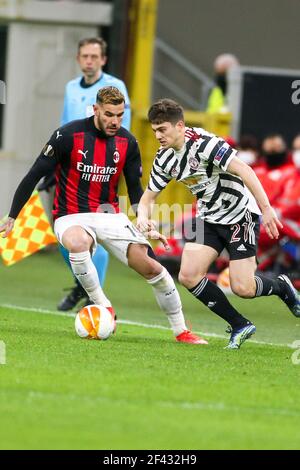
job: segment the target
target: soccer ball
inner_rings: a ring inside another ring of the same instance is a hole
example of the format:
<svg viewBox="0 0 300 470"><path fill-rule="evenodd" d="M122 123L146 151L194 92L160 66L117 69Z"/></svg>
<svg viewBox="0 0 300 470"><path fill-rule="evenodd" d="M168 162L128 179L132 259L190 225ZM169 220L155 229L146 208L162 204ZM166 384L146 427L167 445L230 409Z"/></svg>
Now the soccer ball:
<svg viewBox="0 0 300 470"><path fill-rule="evenodd" d="M229 267L227 267L220 273L217 279L217 285L222 289L225 294L231 294L232 292L230 284L229 271Z"/></svg>
<svg viewBox="0 0 300 470"><path fill-rule="evenodd" d="M108 339L113 332L114 328L114 321L112 316L108 309L102 306L98 305L89 305L81 309L76 316L75 321L75 329L78 335L82 338L104 340Z"/></svg>

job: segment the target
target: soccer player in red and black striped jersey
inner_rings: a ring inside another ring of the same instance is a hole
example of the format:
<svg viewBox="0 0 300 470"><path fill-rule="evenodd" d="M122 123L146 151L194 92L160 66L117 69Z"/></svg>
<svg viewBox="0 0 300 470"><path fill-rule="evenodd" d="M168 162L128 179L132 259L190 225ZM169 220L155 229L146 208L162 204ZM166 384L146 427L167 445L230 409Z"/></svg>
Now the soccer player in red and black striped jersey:
<svg viewBox="0 0 300 470"><path fill-rule="evenodd" d="M120 212L118 202L118 185L120 174L124 173L131 204L137 204L143 193L140 181L141 171L141 160L138 145L134 136L120 126L124 112L125 98L118 89L110 86L100 89L97 94L97 101L94 107L94 117L73 121L55 131L30 170L18 186L14 196L8 219L0 228L6 237L14 227L14 221L29 198L40 178L55 170L56 180L56 187L53 212L55 233L59 241L69 252L70 263L74 274L94 303L107 307L114 314L111 304L101 288L96 270L91 258L91 251L95 250L97 243L101 243L120 260L141 274L152 287L159 306L166 313L177 341L196 344L208 344L205 340L188 331L185 324L180 298L172 277L154 258L150 245L144 234L138 231L125 214ZM147 237L159 239L166 245L166 238L154 230L150 230Z"/></svg>

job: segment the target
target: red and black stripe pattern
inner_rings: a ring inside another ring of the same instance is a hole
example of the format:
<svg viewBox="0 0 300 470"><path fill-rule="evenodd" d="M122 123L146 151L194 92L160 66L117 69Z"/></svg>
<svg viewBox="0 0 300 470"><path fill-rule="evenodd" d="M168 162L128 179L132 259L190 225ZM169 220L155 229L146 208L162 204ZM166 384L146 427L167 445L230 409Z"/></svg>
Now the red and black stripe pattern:
<svg viewBox="0 0 300 470"><path fill-rule="evenodd" d="M141 174L141 159L139 150L135 137L122 127L114 137L109 137L95 127L93 117L86 119L73 121L55 131L28 172L19 185L15 193L9 215L11 218L16 218L37 184L43 176L48 176L55 171L56 185L53 214L54 218L70 214L93 212L119 212L118 195L118 186L120 175L124 174L131 205L137 205L143 193L140 180Z"/></svg>
<svg viewBox="0 0 300 470"><path fill-rule="evenodd" d="M60 129L62 136L60 145L55 148L57 154L56 179L57 184L54 202L54 209L53 213L55 218L68 214L94 212L118 212L118 182L121 174L125 167L128 173L128 162L131 162L131 179L133 171L135 180L139 187L141 161L138 147L135 138L122 127L114 137L108 137L94 126L93 118L83 120L75 121ZM50 145L55 145L55 141L49 140ZM139 197L142 193L141 189Z"/></svg>

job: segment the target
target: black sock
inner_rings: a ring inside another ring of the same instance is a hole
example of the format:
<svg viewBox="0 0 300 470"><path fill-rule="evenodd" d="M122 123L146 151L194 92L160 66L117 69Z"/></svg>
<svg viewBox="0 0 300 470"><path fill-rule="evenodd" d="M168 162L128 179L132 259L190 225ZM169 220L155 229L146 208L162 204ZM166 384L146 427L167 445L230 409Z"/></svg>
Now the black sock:
<svg viewBox="0 0 300 470"><path fill-rule="evenodd" d="M277 295L280 299L284 301L286 305L290 308L294 307L295 301L295 297L292 291L289 287L287 283L280 279L273 280L260 275L255 275L256 287L256 292L255 297L264 296Z"/></svg>
<svg viewBox="0 0 300 470"><path fill-rule="evenodd" d="M226 296L223 292L217 285L210 281L206 278L203 278L196 286L191 289L188 289L198 300L205 304L208 308L226 321L230 324L232 328L242 327L250 323L245 317L244 317L231 305Z"/></svg>
<svg viewBox="0 0 300 470"><path fill-rule="evenodd" d="M273 280L260 275L255 275L256 289L255 297L277 295L281 298L283 294L279 280Z"/></svg>

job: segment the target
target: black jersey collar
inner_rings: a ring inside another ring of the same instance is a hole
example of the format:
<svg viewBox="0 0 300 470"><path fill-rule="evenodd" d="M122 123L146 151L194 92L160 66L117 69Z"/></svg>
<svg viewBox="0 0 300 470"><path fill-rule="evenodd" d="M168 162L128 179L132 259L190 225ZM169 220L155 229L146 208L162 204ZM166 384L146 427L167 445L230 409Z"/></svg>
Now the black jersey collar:
<svg viewBox="0 0 300 470"><path fill-rule="evenodd" d="M83 75L80 81L80 86L83 88L88 88L95 85L96 83L100 82L103 76L103 73L102 73L97 81L96 81L91 84L86 83L84 76Z"/></svg>
<svg viewBox="0 0 300 470"><path fill-rule="evenodd" d="M88 128L93 132L96 137L104 139L108 139L112 137L113 136L110 136L106 135L104 131L97 128L94 123L94 116L90 116L92 117L87 118L88 124Z"/></svg>

